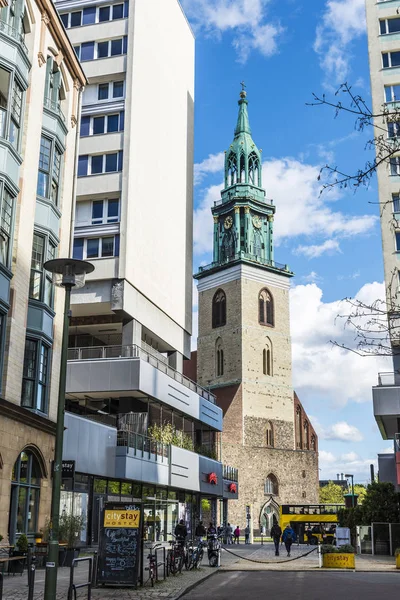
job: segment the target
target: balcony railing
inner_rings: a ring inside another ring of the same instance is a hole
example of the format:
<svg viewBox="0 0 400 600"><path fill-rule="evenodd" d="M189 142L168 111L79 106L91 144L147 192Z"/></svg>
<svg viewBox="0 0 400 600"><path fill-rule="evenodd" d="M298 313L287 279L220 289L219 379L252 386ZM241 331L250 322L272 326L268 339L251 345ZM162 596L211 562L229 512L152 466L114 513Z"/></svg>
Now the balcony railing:
<svg viewBox="0 0 400 600"><path fill-rule="evenodd" d="M21 46L24 52L28 55L28 50L25 44L24 37L20 32L9 24L4 21L0 20L0 32L2 32L16 40Z"/></svg>
<svg viewBox="0 0 400 600"><path fill-rule="evenodd" d="M51 111L55 113L60 117L64 124L65 122L66 124L66 120L64 115L61 109L61 105L60 102L55 101L52 99L48 97L44 99L44 106Z"/></svg>
<svg viewBox="0 0 400 600"><path fill-rule="evenodd" d="M400 386L400 373L398 372L382 372L378 374L378 386Z"/></svg>
<svg viewBox="0 0 400 600"><path fill-rule="evenodd" d="M116 359L124 359L139 358L147 362L159 370L164 373L210 402L216 404L216 399L214 395L168 365L156 355L136 345L120 345L116 346L99 346L76 348L68 348L68 361Z"/></svg>
<svg viewBox="0 0 400 600"><path fill-rule="evenodd" d="M223 478L232 481L238 482L238 469L227 465L223 465Z"/></svg>
<svg viewBox="0 0 400 600"><path fill-rule="evenodd" d="M258 257L249 253L241 252L231 256L225 260L220 260L209 264L204 266L199 266L199 272L201 273L226 264L242 259L252 262L258 265L262 265L271 267L278 270L285 271L291 274L291 272L287 264L283 264L268 260L261 257Z"/></svg>
<svg viewBox="0 0 400 600"><path fill-rule="evenodd" d="M169 445L158 442L146 436L140 434L123 431L117 431L117 446L127 447L133 450L135 456L140 458L151 459L152 455L156 457L156 460L160 460L168 464L169 462Z"/></svg>

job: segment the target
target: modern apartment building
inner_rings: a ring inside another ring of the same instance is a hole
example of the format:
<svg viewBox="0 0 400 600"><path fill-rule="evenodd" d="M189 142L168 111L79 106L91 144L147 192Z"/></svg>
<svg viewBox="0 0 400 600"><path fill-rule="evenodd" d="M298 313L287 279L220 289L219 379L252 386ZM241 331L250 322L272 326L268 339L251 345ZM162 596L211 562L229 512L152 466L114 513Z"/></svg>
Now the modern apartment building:
<svg viewBox="0 0 400 600"><path fill-rule="evenodd" d="M80 91L86 82L85 77L54 6L51 0L0 0L0 355L1 359L0 436L0 534L12 543L21 532L33 536L50 513L51 477L51 462L54 457L54 438L57 407L61 336L63 323L63 293L55 294L49 273L44 272L43 263L49 258L69 255L71 244L70 226L73 209L75 159Z"/></svg>
<svg viewBox="0 0 400 600"><path fill-rule="evenodd" d="M212 394L182 375L183 361L189 357L192 313L193 125L194 95L194 38L178 0L139 0L108 2L98 0L58 0L57 7L89 82L82 97L73 257L90 261L96 266L85 287L73 294L67 388L64 457L73 470L64 480L62 510L80 512L86 515L82 543L97 544L101 509L105 501L143 499L148 539L157 539L171 531L178 518L185 518L190 532L200 515L216 515L217 499L238 496L234 471L227 472L216 458L217 436L222 426L222 413Z"/></svg>
<svg viewBox="0 0 400 600"><path fill-rule="evenodd" d="M400 346L398 320L400 292L400 152L396 152L388 162L382 162L377 170L385 284L388 310L388 318L393 356L393 372L379 374L378 385L373 388L373 398L374 414L383 439L388 440L395 440L395 454L386 454L378 455L379 477L381 481L392 481L400 490L400 455L396 440L400 435ZM393 112L400 107L400 0L366 0L367 26L373 113L381 114L384 109ZM398 121L389 119L382 132L382 116L376 119L376 136L383 135L388 144L392 143L398 147L399 141Z"/></svg>

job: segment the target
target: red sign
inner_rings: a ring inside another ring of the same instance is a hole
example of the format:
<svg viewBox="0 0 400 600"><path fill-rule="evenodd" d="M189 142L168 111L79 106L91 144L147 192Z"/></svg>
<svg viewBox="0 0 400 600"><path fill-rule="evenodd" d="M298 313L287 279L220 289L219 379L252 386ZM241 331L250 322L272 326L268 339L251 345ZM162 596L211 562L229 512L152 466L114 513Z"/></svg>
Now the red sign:
<svg viewBox="0 0 400 600"><path fill-rule="evenodd" d="M216 485L217 483L217 477L216 473L212 472L213 473L208 474L207 481L208 479L208 483Z"/></svg>
<svg viewBox="0 0 400 600"><path fill-rule="evenodd" d="M237 492L237 488L236 483L230 483L228 488L230 493L235 493Z"/></svg>

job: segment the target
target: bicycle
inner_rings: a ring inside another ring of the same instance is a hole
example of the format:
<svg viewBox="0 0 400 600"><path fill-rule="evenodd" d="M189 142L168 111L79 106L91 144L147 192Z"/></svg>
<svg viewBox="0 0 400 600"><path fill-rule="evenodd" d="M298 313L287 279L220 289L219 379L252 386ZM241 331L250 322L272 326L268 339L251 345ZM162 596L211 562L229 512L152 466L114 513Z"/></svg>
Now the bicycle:
<svg viewBox="0 0 400 600"><path fill-rule="evenodd" d="M190 568L193 569L199 569L204 556L204 552L203 548L206 544L201 540L199 540L197 545L198 546L194 547L193 542L191 548L189 546L189 553L191 549L192 550L191 555L191 564Z"/></svg>
<svg viewBox="0 0 400 600"><path fill-rule="evenodd" d="M175 539L169 541L171 547L168 552L167 565L167 574L171 573L175 576L177 572L182 572L183 565L186 559L185 554L185 549L184 540L182 544L182 542ZM171 535L175 538L177 537L171 533Z"/></svg>
<svg viewBox="0 0 400 600"><path fill-rule="evenodd" d="M157 578L157 569L156 554L155 550L160 547L162 547L162 544L158 544L149 549L152 551L147 557L149 561L149 566L144 569L149 571L149 579L151 583L151 587L154 587L154 582Z"/></svg>

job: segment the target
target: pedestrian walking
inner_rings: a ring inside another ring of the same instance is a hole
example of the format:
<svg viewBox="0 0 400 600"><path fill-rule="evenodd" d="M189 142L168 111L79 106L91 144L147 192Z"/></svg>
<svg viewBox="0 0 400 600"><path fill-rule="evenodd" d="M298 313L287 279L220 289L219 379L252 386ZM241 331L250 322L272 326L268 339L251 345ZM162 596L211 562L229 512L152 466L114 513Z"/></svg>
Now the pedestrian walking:
<svg viewBox="0 0 400 600"><path fill-rule="evenodd" d="M275 547L275 556L279 556L279 545L282 534L282 532L281 528L277 522L274 522L274 523L270 531L270 534L273 540Z"/></svg>
<svg viewBox="0 0 400 600"><path fill-rule="evenodd" d="M235 543L239 544L240 530L239 526L238 524L234 531L234 543Z"/></svg>
<svg viewBox="0 0 400 600"><path fill-rule="evenodd" d="M284 542L287 552L287 556L290 557L291 547L292 543L296 541L296 535L294 531L290 526L291 525L287 525L282 535L282 541Z"/></svg>
<svg viewBox="0 0 400 600"><path fill-rule="evenodd" d="M245 544L250 544L250 527L247 525L245 529Z"/></svg>
<svg viewBox="0 0 400 600"><path fill-rule="evenodd" d="M232 540L233 530L232 526L228 522L226 529L227 544L230 545L232 544Z"/></svg>

